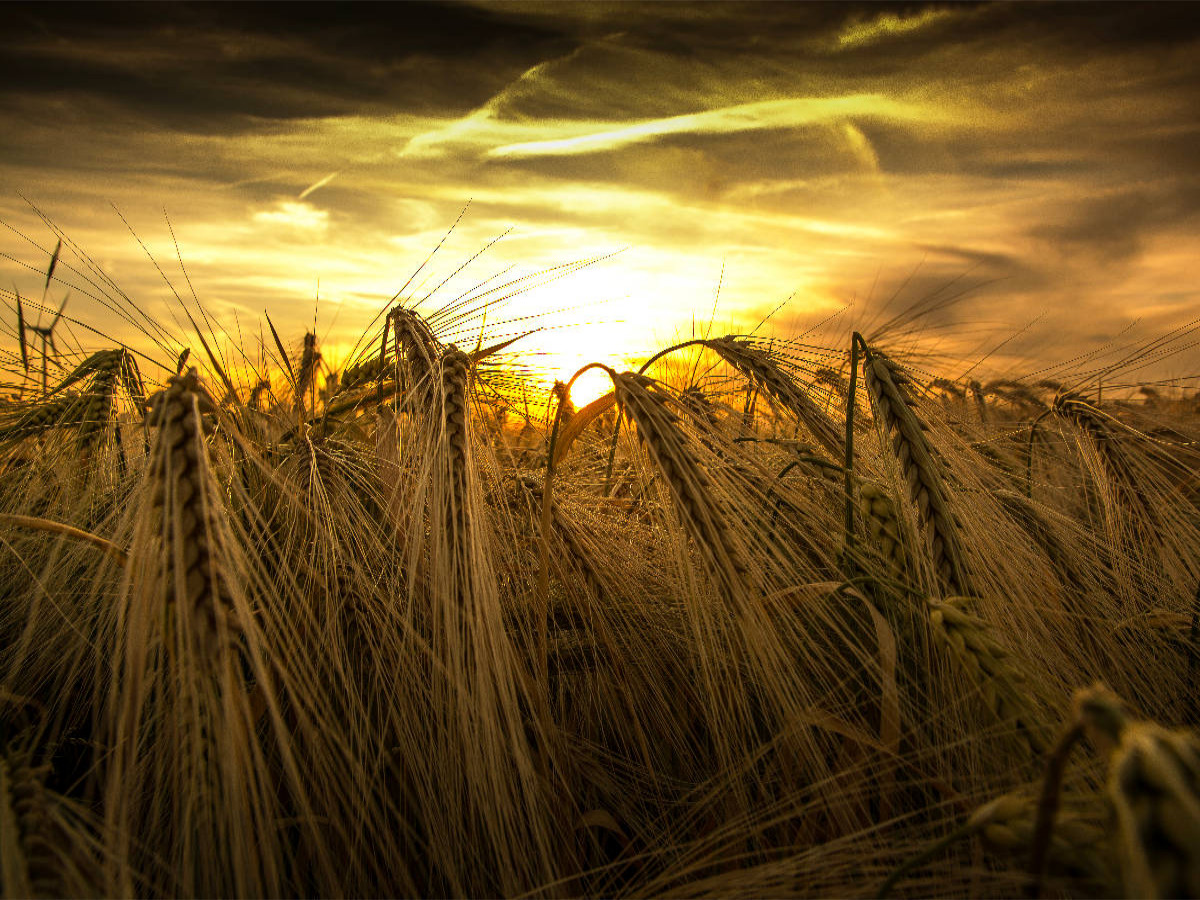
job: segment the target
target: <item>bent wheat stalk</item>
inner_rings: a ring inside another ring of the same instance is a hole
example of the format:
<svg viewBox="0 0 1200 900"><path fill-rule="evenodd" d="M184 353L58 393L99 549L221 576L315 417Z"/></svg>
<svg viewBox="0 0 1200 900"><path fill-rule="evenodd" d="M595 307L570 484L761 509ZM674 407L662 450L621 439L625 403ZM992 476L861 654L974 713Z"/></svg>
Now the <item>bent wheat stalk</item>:
<svg viewBox="0 0 1200 900"><path fill-rule="evenodd" d="M715 351L728 364L792 412L834 458L840 457L843 451L843 441L835 424L812 400L804 389L782 368L771 354L757 347L750 341L728 336L704 342L706 346Z"/></svg>

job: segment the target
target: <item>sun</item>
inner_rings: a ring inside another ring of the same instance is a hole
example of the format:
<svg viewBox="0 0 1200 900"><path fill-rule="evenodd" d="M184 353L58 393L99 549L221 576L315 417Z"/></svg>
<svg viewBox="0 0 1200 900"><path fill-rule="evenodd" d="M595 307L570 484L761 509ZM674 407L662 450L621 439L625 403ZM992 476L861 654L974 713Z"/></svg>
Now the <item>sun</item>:
<svg viewBox="0 0 1200 900"><path fill-rule="evenodd" d="M565 328L561 330L549 330L530 337L528 364L534 370L540 372L548 387L555 382L571 383L570 401L578 409L613 390L612 378L606 369L618 372L631 368L633 358L621 351L633 342L624 323L604 323L591 325L586 329ZM593 364L600 364L593 368L586 368Z"/></svg>
<svg viewBox="0 0 1200 900"><path fill-rule="evenodd" d="M612 380L607 372L602 369L594 368L582 373L572 385L570 395L572 402L577 408L581 408L613 390ZM569 379L571 373L567 375Z"/></svg>
<svg viewBox="0 0 1200 900"><path fill-rule="evenodd" d="M541 371L547 385L557 382L571 383L570 400L575 409L581 408L613 390L612 378L604 368L590 368L575 377L583 369L593 363L598 363L615 371L626 369L627 365L616 357L604 355L598 352L594 355L588 356L585 351L574 346L568 347L545 347L538 352L535 368Z"/></svg>

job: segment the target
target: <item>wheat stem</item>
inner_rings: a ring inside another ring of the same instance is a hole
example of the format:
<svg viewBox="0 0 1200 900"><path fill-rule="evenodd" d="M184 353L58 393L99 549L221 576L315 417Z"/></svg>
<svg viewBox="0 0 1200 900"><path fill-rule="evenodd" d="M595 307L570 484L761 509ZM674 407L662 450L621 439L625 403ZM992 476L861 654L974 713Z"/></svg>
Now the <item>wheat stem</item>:
<svg viewBox="0 0 1200 900"><path fill-rule="evenodd" d="M11 514L0 514L0 523L61 535L92 544L102 550L121 566L127 563L127 554L122 548L108 540L99 536L67 524L36 517Z"/></svg>

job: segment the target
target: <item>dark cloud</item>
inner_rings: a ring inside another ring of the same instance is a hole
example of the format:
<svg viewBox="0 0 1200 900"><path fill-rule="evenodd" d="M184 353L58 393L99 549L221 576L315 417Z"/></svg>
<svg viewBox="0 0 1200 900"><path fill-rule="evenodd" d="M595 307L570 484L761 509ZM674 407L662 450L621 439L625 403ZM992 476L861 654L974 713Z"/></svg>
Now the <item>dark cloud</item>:
<svg viewBox="0 0 1200 900"><path fill-rule="evenodd" d="M1032 227L1030 234L1062 256L1083 256L1088 265L1110 265L1124 262L1141 252L1147 239L1166 230L1182 228L1193 234L1200 223L1200 180L1172 186L1166 190L1131 189L1088 199L1073 205L1060 214L1058 221Z"/></svg>
<svg viewBox="0 0 1200 900"><path fill-rule="evenodd" d="M1064 2L1039 4L1037 14L1031 16L1021 3L997 4L995 19L1004 21L1008 28L1065 48L1074 48L1093 53L1124 49L1149 50L1186 44L1200 37L1200 18L1190 4L1159 2L1118 2L1087 4Z"/></svg>
<svg viewBox="0 0 1200 900"><path fill-rule="evenodd" d="M17 4L0 4L0 43L6 68L0 96L101 97L141 112L168 127L223 131L246 125L240 118L291 119L389 111L465 111L482 102L526 68L570 48L562 33L533 23L514 21L480 8L456 4L404 3L400 4L152 3Z"/></svg>

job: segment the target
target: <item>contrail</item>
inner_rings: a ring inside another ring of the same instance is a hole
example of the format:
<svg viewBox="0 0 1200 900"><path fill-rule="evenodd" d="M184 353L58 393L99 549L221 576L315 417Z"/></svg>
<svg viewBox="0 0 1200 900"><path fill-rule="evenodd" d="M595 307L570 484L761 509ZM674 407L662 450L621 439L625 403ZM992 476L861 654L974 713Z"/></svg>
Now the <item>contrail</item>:
<svg viewBox="0 0 1200 900"><path fill-rule="evenodd" d="M318 189L330 183L339 173L339 171L335 171L311 185L299 194L297 199L303 199Z"/></svg>

